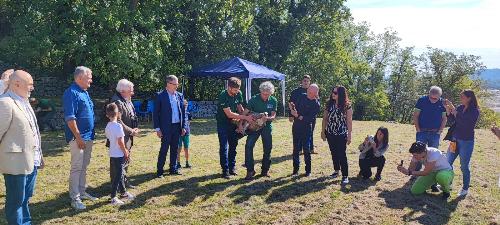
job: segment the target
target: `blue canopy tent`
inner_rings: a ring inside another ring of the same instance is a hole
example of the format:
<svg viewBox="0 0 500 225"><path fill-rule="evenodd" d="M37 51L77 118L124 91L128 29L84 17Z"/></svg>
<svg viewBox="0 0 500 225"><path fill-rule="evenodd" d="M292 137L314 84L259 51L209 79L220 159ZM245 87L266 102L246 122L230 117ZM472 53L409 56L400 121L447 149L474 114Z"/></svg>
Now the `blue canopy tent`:
<svg viewBox="0 0 500 225"><path fill-rule="evenodd" d="M241 78L245 80L245 98L247 103L251 96L251 80L256 78L269 79L279 80L281 84L282 88L282 98L283 112L285 115L285 75L270 69L262 65L257 64L237 57L227 60L211 65L204 66L199 68L192 71L187 75L190 77L206 77L221 78L225 79L231 77L237 77Z"/></svg>

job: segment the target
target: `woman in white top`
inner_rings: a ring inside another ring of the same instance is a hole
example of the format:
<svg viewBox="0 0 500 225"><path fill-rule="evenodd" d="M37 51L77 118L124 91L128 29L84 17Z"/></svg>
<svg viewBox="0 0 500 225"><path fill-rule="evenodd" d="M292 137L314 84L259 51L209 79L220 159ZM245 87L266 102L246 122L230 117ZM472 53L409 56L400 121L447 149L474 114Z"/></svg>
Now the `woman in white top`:
<svg viewBox="0 0 500 225"><path fill-rule="evenodd" d="M389 147L389 133L387 128L383 127L379 127L376 132L375 136L367 136L362 144L358 148L360 151L359 159L360 175L365 179L369 179L372 175L371 167L377 167L377 171L375 177L376 182L381 180L381 173L385 164L386 158L385 160L384 154Z"/></svg>

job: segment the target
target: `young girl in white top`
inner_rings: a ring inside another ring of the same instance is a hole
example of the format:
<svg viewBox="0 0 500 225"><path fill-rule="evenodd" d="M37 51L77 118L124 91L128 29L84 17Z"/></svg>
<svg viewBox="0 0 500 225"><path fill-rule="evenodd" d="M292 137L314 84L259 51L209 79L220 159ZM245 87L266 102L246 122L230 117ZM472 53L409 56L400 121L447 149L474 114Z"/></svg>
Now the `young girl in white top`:
<svg viewBox="0 0 500 225"><path fill-rule="evenodd" d="M129 153L125 145L124 140L124 134L122 126L117 120L119 113L117 105L115 103L111 103L106 106L106 115L110 121L107 125L105 129L105 134L110 144L109 149L110 163L111 185L111 205L121 205L125 203L121 200L116 195L118 191L120 193L120 197L125 198L129 200L133 200L134 196L126 191L124 180L124 164L128 161Z"/></svg>

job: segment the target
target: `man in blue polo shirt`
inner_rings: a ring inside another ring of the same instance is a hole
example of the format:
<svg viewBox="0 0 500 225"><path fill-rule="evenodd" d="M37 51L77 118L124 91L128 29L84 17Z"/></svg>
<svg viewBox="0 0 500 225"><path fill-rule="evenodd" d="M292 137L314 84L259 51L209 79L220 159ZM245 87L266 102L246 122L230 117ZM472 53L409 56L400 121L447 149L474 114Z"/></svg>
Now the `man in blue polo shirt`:
<svg viewBox="0 0 500 225"><path fill-rule="evenodd" d="M87 91L92 81L92 71L86 67L80 66L75 69L74 76L74 81L69 88L65 90L63 97L63 105L65 121L65 137L70 146L71 156L71 165L69 183L69 192L71 199L71 206L78 210L82 210L86 208L81 199L98 200L86 192L86 178L87 168L90 162L91 155L94 137L94 105Z"/></svg>
<svg viewBox="0 0 500 225"><path fill-rule="evenodd" d="M446 113L446 109L444 106L444 101L441 97L442 93L442 89L437 86L432 86L429 91L428 95L420 97L416 103L415 110L413 116L413 120L416 130L416 140L425 143L428 147L439 148L439 143L440 135L445 127L447 120ZM422 163L418 163L415 169L418 171L422 168Z"/></svg>

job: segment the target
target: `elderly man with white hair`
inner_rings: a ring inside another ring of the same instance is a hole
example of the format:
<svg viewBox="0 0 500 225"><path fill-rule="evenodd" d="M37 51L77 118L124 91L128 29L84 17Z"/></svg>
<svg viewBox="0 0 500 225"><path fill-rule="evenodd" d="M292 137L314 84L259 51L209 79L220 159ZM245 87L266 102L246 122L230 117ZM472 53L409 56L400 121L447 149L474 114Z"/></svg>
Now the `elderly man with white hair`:
<svg viewBox="0 0 500 225"><path fill-rule="evenodd" d="M245 179L250 180L255 175L253 151L255 144L259 137L262 136L263 150L263 155L261 172L261 176L270 177L269 171L271 163L272 137L272 121L276 118L277 104L277 99L273 95L275 91L274 85L271 82L267 81L260 84L259 88L260 90L260 94L253 96L249 101L243 114L246 115L250 113L264 113L263 118L266 124L263 128L255 131L247 131L248 134L245 147L245 166L247 169L247 174Z"/></svg>
<svg viewBox="0 0 500 225"><path fill-rule="evenodd" d="M115 93L110 100L116 104L120 113L118 117L118 122L122 125L124 134L125 134L124 139L125 144L130 154L134 139L133 138L139 134L138 123L138 119L135 112L135 109L131 100L131 99L134 94L134 84L130 81L126 79L122 79L118 81L116 88L116 95ZM128 171L129 162L127 162L124 167L124 175L125 185L129 188L136 188L130 182L126 175ZM110 170L111 174L116 174L111 171ZM109 143L109 139L107 143Z"/></svg>
<svg viewBox="0 0 500 225"><path fill-rule="evenodd" d="M70 146L71 158L71 165L69 181L69 192L71 200L71 206L78 210L82 210L86 208L81 199L85 199L94 201L99 199L86 192L87 185L86 180L87 168L90 163L93 141L95 139L94 122L94 105L87 91L92 82L92 72L89 68L82 66L77 66L74 72L74 82L65 91L63 95L63 101L64 117L66 122L65 127L65 137Z"/></svg>
<svg viewBox="0 0 500 225"><path fill-rule="evenodd" d="M428 95L423 96L419 98L416 104L413 116L413 120L416 131L416 140L426 144L430 147L437 148L439 147L439 142L440 136L442 132L445 127L447 121L446 110L444 103L444 99L441 98L442 93L442 89L437 86L431 86ZM417 163L416 166L415 171L419 171L422 167L422 163ZM436 186L432 186L432 191L437 192L439 191Z"/></svg>

